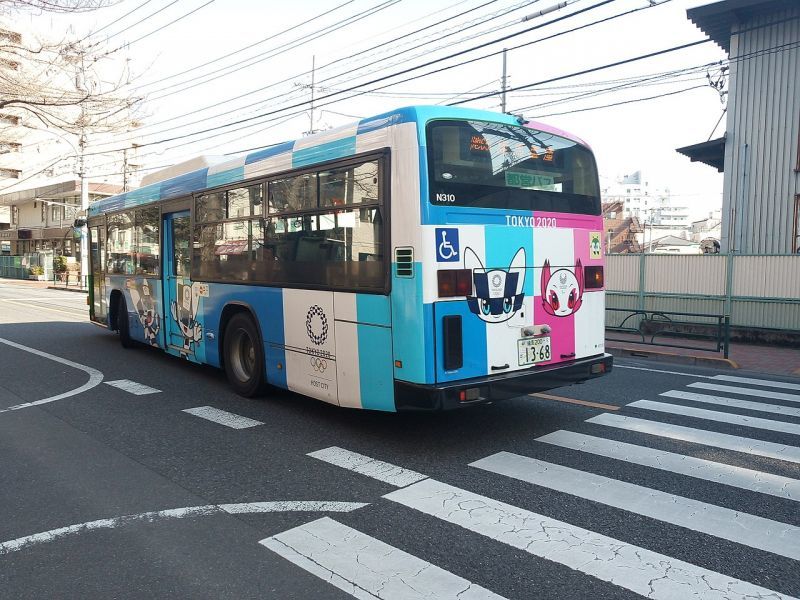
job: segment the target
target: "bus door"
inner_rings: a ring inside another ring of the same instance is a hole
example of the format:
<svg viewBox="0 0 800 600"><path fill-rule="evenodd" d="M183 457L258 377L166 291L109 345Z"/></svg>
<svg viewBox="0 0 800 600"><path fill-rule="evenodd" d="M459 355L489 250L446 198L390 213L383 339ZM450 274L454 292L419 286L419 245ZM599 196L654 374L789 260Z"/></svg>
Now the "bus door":
<svg viewBox="0 0 800 600"><path fill-rule="evenodd" d="M163 214L164 254L162 279L163 283L163 318L166 341L165 347L169 353L184 357L195 362L202 362L198 352L202 339L203 330L198 310L202 291L198 285L193 285L190 278L191 256L191 231L189 210Z"/></svg>

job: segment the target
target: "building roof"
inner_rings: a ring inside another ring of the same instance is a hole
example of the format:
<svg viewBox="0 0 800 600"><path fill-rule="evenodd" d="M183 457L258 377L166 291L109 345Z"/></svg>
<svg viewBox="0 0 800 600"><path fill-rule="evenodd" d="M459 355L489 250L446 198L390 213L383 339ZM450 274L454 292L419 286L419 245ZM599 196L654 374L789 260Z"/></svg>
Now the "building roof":
<svg viewBox="0 0 800 600"><path fill-rule="evenodd" d="M11 206L40 199L45 200L56 200L79 195L81 190L81 180L70 180L62 182L39 186L0 195L0 206ZM121 186L110 184L89 182L89 193L94 196L111 196L121 191Z"/></svg>
<svg viewBox="0 0 800 600"><path fill-rule="evenodd" d="M701 162L715 168L720 172L724 172L724 159L726 136L723 137L692 145L676 149L676 151L690 158L691 162Z"/></svg>
<svg viewBox="0 0 800 600"><path fill-rule="evenodd" d="M733 25L744 22L756 16L773 13L785 9L797 7L797 0L723 0L714 3L696 7L687 10L687 17L712 40L727 52L730 52L730 39Z"/></svg>
<svg viewBox="0 0 800 600"><path fill-rule="evenodd" d="M644 244L647 246L696 246L700 243L671 235L667 235Z"/></svg>

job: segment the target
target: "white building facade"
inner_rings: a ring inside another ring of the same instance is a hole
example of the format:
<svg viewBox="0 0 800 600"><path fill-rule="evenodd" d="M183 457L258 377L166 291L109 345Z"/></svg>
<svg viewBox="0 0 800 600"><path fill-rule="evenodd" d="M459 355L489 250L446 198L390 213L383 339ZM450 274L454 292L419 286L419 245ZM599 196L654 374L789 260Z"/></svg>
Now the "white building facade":
<svg viewBox="0 0 800 600"><path fill-rule="evenodd" d="M679 205L671 194L669 188L653 186L648 180L644 178L640 170L617 178L603 188L601 193L603 202L620 202L624 208L622 217L627 218L637 218L641 224L660 226L672 229L681 229L690 226L689 211L687 207Z"/></svg>

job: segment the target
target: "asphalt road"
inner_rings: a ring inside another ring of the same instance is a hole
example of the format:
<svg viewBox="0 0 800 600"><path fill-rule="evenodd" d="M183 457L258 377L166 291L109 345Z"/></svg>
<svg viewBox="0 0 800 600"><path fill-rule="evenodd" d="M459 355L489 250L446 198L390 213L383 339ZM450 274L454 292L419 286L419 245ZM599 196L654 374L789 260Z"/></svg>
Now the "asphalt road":
<svg viewBox="0 0 800 600"><path fill-rule="evenodd" d="M619 360L613 373L601 380L551 391L551 398L530 397L444 414L381 414L341 409L281 391L260 400L245 400L229 392L223 372L194 366L145 347L123 351L115 334L87 323L85 297L76 293L28 288L0 282L0 598L511 598L518 599L635 598L776 598L800 596L800 380Z"/></svg>

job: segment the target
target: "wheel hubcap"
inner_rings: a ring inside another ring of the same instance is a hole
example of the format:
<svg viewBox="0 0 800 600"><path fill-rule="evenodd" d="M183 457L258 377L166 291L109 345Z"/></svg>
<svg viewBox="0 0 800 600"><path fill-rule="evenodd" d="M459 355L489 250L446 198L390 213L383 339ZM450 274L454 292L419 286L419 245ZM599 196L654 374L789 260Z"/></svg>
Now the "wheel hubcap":
<svg viewBox="0 0 800 600"><path fill-rule="evenodd" d="M254 343L247 331L239 329L235 332L232 347L233 351L230 359L232 368L237 379L243 382L249 381L254 375L256 364L256 356Z"/></svg>

